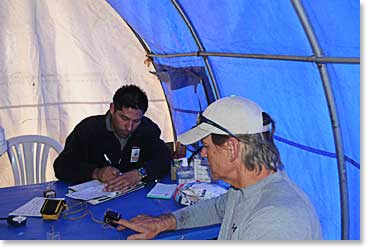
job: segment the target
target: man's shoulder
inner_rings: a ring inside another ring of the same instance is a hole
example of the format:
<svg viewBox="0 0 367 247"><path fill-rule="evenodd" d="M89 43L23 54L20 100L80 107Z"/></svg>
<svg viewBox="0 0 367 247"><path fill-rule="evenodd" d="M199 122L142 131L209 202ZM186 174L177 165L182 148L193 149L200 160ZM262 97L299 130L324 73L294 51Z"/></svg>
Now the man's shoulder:
<svg viewBox="0 0 367 247"><path fill-rule="evenodd" d="M151 125L152 126L157 126L158 128L158 125L151 119L149 117L143 116L142 120L142 124L149 126Z"/></svg>
<svg viewBox="0 0 367 247"><path fill-rule="evenodd" d="M143 134L149 133L151 134L160 136L161 132L160 128L159 127L154 121L149 118L145 116L143 116L142 121L138 129L139 132Z"/></svg>
<svg viewBox="0 0 367 247"><path fill-rule="evenodd" d="M89 116L80 121L80 123L90 123L99 122L103 120L104 122L105 118L105 115L92 115L94 116Z"/></svg>
<svg viewBox="0 0 367 247"><path fill-rule="evenodd" d="M82 128L101 128L105 126L105 115L94 115L85 118L78 123L77 127Z"/></svg>

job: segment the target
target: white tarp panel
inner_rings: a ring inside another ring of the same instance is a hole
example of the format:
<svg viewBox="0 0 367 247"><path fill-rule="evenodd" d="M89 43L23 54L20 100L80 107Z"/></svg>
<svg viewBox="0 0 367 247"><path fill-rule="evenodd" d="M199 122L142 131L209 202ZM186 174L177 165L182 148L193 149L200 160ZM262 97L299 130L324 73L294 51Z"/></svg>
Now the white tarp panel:
<svg viewBox="0 0 367 247"><path fill-rule="evenodd" d="M144 64L145 52L129 28L106 2L91 0L26 0L1 0L0 6L0 124L5 130L6 138L27 134L40 134L53 137L63 144L67 136L78 122L89 115L104 114L107 110L117 88L124 84L134 83L142 87L147 93L149 100L148 116L158 123L162 131L162 138L166 141L173 141L173 132L168 108L160 82L150 72L154 69ZM8 158L6 154L0 158L0 187L12 185L12 177ZM54 179L52 167L48 166L47 179Z"/></svg>

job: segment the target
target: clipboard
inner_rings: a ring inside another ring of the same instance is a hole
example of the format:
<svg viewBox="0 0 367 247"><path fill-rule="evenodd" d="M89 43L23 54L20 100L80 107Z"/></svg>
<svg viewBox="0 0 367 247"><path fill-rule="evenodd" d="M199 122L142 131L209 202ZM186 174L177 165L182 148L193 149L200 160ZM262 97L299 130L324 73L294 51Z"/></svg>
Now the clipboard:
<svg viewBox="0 0 367 247"><path fill-rule="evenodd" d="M140 183L135 186L136 187L131 188L126 191L122 192L113 192L113 194L111 195L103 196L88 200L87 202L93 205L94 205L110 200L121 196L129 193L140 189L144 187L145 185L145 183L141 182Z"/></svg>
<svg viewBox="0 0 367 247"><path fill-rule="evenodd" d="M104 185L103 183L97 180L91 180L91 181L68 187L68 194L64 195L73 199L85 201L93 205L95 205L129 193L144 187L146 183L140 182L135 186L126 191L122 192L117 191L115 192L107 192L103 191Z"/></svg>

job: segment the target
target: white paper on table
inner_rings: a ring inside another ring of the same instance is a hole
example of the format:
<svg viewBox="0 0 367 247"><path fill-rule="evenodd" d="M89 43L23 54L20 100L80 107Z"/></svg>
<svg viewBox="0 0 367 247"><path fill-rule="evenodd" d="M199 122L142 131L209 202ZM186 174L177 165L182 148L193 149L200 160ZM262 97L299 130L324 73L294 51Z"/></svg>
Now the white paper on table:
<svg viewBox="0 0 367 247"><path fill-rule="evenodd" d="M92 181L69 187L70 190L74 190L75 192L70 193L66 194L66 196L71 198L76 199L87 201L95 198L104 197L112 197L116 195L118 193L114 192L109 192L103 191L105 185L97 180L92 180Z"/></svg>
<svg viewBox="0 0 367 247"><path fill-rule="evenodd" d="M69 186L68 189L73 192L81 191L88 188L94 187L98 187L103 186L103 185L104 184L97 180L93 180L86 182L72 186Z"/></svg>
<svg viewBox="0 0 367 247"><path fill-rule="evenodd" d="M117 191L113 192L109 192L103 191L105 184L97 180L91 180L91 181L68 187L69 193L65 195L70 198L86 201L94 205L117 197L131 192L144 187L145 183L140 181L137 185L131 188L124 192Z"/></svg>
<svg viewBox="0 0 367 247"><path fill-rule="evenodd" d="M23 216L27 216L40 217L42 216L40 212L41 209L45 200L46 199L53 200L64 200L64 198L51 198L39 197L35 197L20 207L9 213L9 215Z"/></svg>

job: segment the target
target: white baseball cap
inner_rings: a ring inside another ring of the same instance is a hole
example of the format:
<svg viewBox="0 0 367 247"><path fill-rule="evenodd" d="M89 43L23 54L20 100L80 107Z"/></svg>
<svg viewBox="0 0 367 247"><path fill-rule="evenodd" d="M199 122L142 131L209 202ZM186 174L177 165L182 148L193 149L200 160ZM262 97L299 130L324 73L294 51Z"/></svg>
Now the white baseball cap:
<svg viewBox="0 0 367 247"><path fill-rule="evenodd" d="M238 96L229 96L218 100L209 105L203 113L199 116L197 125L188 131L178 136L178 141L183 144L186 145L194 143L202 139L211 134L221 134L235 136L241 134L252 134L270 131L270 124L263 126L262 108L254 102L248 99Z"/></svg>

